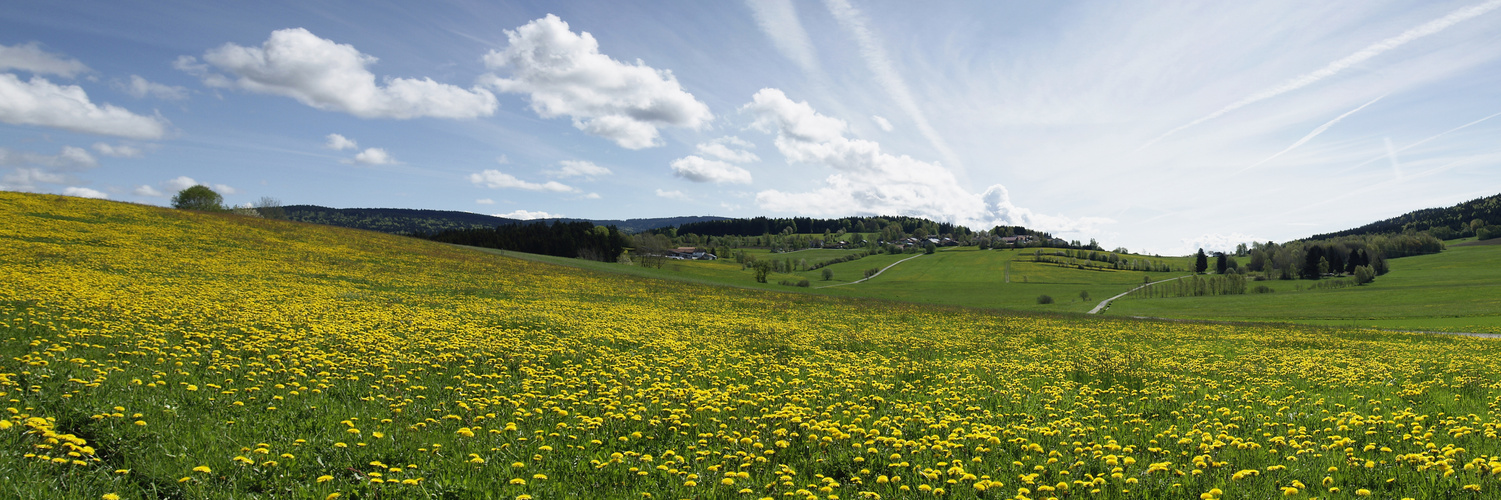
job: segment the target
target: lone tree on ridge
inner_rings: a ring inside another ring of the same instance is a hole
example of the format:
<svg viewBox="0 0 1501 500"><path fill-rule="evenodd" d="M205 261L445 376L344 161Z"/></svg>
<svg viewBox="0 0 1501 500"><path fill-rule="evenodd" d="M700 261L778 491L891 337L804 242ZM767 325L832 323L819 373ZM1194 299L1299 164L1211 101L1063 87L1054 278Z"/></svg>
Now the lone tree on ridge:
<svg viewBox="0 0 1501 500"><path fill-rule="evenodd" d="M171 201L173 207L179 209L205 211L224 211L222 196L205 185L196 185L178 192Z"/></svg>

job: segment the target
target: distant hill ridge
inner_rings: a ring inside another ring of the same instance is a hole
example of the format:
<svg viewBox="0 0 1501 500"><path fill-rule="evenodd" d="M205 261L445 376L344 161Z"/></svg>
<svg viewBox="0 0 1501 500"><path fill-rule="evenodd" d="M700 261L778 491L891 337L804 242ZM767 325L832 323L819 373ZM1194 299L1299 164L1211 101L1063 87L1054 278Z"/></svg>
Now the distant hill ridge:
<svg viewBox="0 0 1501 500"><path fill-rule="evenodd" d="M544 221L584 221L603 226L615 226L621 231L633 233L688 223L721 220L726 218L714 216L694 216L613 220L601 220L570 218L523 220L459 211L391 208L334 208L312 205L290 205L283 208L289 220L397 234L433 233L458 229L487 228L503 225Z"/></svg>
<svg viewBox="0 0 1501 500"><path fill-rule="evenodd" d="M1422 209L1355 228L1336 232L1315 235L1308 239L1316 240L1352 236L1401 233L1407 230L1426 231L1441 239L1474 235L1479 228L1472 227L1472 221L1481 220L1481 226L1501 226L1501 194L1488 197L1479 198L1461 203L1451 207Z"/></svg>

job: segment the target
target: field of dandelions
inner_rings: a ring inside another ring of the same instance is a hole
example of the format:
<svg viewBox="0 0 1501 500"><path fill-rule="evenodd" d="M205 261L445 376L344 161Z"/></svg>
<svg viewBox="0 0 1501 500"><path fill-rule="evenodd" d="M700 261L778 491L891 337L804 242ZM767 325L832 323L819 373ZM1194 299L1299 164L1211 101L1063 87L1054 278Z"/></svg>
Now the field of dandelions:
<svg viewBox="0 0 1501 500"><path fill-rule="evenodd" d="M512 259L402 237L285 222L53 196L0 193L0 489L0 497L103 499L188 498L619 498L623 499L1096 498L1497 498L1501 490L1501 342L1461 337L1335 329L1195 324L1026 315L754 291L615 276Z"/></svg>

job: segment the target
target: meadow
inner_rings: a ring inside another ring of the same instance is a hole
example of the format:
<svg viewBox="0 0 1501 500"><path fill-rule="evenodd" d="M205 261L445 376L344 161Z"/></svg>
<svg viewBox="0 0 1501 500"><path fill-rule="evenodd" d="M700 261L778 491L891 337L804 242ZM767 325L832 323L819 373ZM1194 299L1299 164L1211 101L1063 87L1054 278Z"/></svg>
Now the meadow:
<svg viewBox="0 0 1501 500"><path fill-rule="evenodd" d="M1501 342L1462 337L1314 327L1206 324L1018 313L724 287L598 272L376 233L56 196L0 193L0 396L8 401L0 428L0 498L587 498L826 499L941 497L966 498L1489 498L1501 490Z"/></svg>
<svg viewBox="0 0 1501 500"><path fill-rule="evenodd" d="M767 283L756 283L752 271L726 257L715 261L668 260L659 268L636 265L631 266L496 250L478 249L502 255L609 273L683 281L691 283L851 297L861 297L963 307L1045 312L1087 312L1102 300L1141 285L1144 278L1163 279L1189 274L1185 272L1153 272L1084 268L1048 262L1034 262L1034 249L979 250L975 247L948 247L891 268L873 280L850 286L842 286L862 279L866 269L885 267L918 254L874 254L861 259L829 265L834 279L822 280L822 269L770 274ZM776 254L765 249L741 249L757 259L806 260L810 265L850 254L851 250L811 249ZM1132 255L1184 269L1192 265L1191 257L1145 257ZM810 286L804 289L780 283L807 280ZM1051 296L1056 302L1043 305L1036 300L1043 295Z"/></svg>
<svg viewBox="0 0 1501 500"><path fill-rule="evenodd" d="M1256 294L1119 300L1112 304L1109 314L1237 321L1268 321L1413 330L1501 333L1501 245L1455 245L1451 242L1444 252L1388 260L1391 272L1366 285L1334 289L1316 289L1309 280L1274 280L1250 283L1249 286L1264 285L1274 289L1272 293Z"/></svg>

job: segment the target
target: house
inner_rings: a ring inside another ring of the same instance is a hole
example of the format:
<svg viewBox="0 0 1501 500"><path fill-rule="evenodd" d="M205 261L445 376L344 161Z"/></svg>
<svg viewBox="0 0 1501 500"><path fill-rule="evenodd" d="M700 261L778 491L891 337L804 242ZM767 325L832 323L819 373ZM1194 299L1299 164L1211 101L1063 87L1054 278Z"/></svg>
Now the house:
<svg viewBox="0 0 1501 500"><path fill-rule="evenodd" d="M716 260L717 256L695 247L677 247L679 248L670 249L665 252L665 256L670 259L681 260Z"/></svg>
<svg viewBox="0 0 1501 500"><path fill-rule="evenodd" d="M1015 246L1020 246L1029 244L1033 241L1031 235L1020 235L1016 236L1009 236L1000 238L1000 243L1003 244Z"/></svg>

